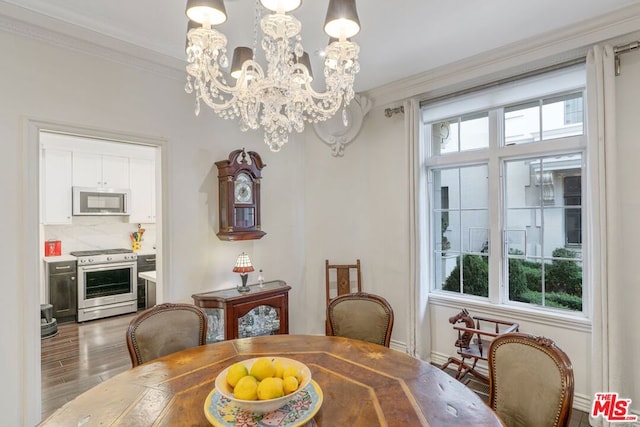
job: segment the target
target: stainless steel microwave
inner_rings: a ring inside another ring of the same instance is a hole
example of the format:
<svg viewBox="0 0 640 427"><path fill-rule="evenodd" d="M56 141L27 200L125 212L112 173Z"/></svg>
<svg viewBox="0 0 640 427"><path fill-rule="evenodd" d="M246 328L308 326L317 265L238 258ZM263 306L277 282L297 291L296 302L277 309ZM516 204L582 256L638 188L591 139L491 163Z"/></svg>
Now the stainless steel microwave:
<svg viewBox="0 0 640 427"><path fill-rule="evenodd" d="M129 215L129 208L131 191L127 189L101 188L73 187L72 207L73 215L77 216L90 215Z"/></svg>

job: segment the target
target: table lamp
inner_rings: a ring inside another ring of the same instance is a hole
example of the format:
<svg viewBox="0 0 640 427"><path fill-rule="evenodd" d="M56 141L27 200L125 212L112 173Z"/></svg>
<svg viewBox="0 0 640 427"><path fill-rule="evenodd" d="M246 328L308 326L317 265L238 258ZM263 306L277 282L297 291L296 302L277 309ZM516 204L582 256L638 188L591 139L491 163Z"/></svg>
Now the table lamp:
<svg viewBox="0 0 640 427"><path fill-rule="evenodd" d="M238 292L247 292L251 291L247 284L248 273L254 271L254 269L249 258L247 254L243 252L238 257L234 266L233 271L239 273L242 280L242 285L237 287Z"/></svg>

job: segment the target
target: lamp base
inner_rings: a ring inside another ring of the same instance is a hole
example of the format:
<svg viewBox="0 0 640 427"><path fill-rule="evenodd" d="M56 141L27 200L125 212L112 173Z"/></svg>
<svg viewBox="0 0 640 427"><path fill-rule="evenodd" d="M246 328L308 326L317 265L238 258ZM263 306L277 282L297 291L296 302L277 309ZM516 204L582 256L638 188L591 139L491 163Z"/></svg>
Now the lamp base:
<svg viewBox="0 0 640 427"><path fill-rule="evenodd" d="M250 291L250 287L248 286L247 285L248 274L241 274L240 276L242 280L242 284L241 285L237 287L237 291L241 293L249 292Z"/></svg>

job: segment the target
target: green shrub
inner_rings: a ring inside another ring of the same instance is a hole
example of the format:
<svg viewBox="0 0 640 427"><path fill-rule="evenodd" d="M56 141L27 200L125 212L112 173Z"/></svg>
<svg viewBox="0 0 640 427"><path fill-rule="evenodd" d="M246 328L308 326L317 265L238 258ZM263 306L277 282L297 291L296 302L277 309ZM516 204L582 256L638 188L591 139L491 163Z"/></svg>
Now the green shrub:
<svg viewBox="0 0 640 427"><path fill-rule="evenodd" d="M513 258L509 258L509 299L515 301L520 301L520 295L527 291L527 279L524 268L522 260Z"/></svg>
<svg viewBox="0 0 640 427"><path fill-rule="evenodd" d="M580 265L574 261L566 260L560 260L554 259L551 264L546 266L545 273L545 288L548 293L565 293L578 296L582 296L582 269ZM551 255L555 258L576 258L575 252L564 248L556 248Z"/></svg>
<svg viewBox="0 0 640 427"><path fill-rule="evenodd" d="M581 297L564 293L545 293L545 305L549 307L561 308L576 311L582 311L582 301ZM520 295L519 301L538 305L542 305L542 294L543 293L529 290Z"/></svg>
<svg viewBox="0 0 640 427"><path fill-rule="evenodd" d="M476 255L463 255L463 277L464 293L474 295L488 297L488 258ZM446 280L442 290L460 292L460 256L456 261L456 266Z"/></svg>
<svg viewBox="0 0 640 427"><path fill-rule="evenodd" d="M582 311L582 300L581 296L572 295L565 293L546 293L546 300L548 306L551 302L559 304L560 307L568 308L572 310L578 311Z"/></svg>
<svg viewBox="0 0 640 427"><path fill-rule="evenodd" d="M578 311L582 311L582 268L576 261L555 259L550 263L545 264L545 306L563 308ZM540 263L517 258L509 258L509 300L542 305L542 276ZM479 296L488 296L488 258L476 255L463 255L464 265L463 273L464 283L464 293ZM456 261L456 266L446 280L443 286L444 290L460 292L460 256ZM555 258L576 258L575 252L564 248L556 248L551 255ZM522 255L522 251L510 250L510 255Z"/></svg>

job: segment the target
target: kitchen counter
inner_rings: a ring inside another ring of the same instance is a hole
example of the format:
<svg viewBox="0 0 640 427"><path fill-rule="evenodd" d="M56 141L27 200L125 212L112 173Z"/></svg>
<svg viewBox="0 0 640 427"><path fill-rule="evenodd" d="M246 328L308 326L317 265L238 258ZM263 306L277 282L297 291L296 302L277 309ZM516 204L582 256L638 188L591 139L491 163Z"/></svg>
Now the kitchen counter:
<svg viewBox="0 0 640 427"><path fill-rule="evenodd" d="M154 255L156 254L156 250L152 249L144 249L144 248L134 252L140 256L150 255Z"/></svg>
<svg viewBox="0 0 640 427"><path fill-rule="evenodd" d="M67 255L53 256L47 256L43 257L44 262L48 263L53 262L76 261L74 260L78 259L74 256L66 254Z"/></svg>
<svg viewBox="0 0 640 427"><path fill-rule="evenodd" d="M138 273L138 277L145 280L152 282L156 282L156 271L149 271L145 272L142 272Z"/></svg>

